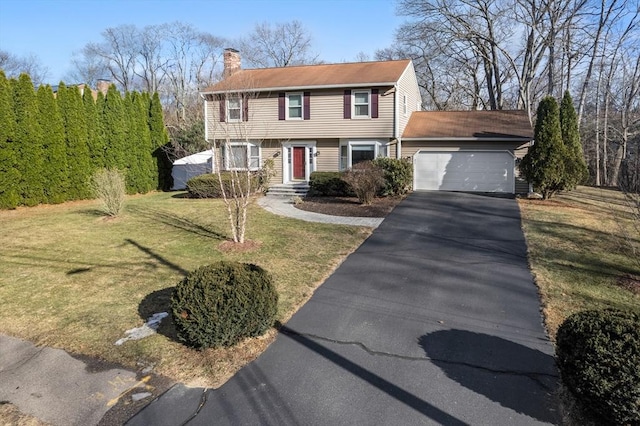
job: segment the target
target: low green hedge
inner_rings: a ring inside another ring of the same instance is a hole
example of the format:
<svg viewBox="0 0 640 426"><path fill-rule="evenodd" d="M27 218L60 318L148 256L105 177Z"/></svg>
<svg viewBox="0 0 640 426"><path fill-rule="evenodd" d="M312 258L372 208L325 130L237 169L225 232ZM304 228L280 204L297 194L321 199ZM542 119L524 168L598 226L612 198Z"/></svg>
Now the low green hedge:
<svg viewBox="0 0 640 426"><path fill-rule="evenodd" d="M354 193L346 182L342 180L342 172L311 172L309 184L310 188L308 195L311 196L353 196Z"/></svg>
<svg viewBox="0 0 640 426"><path fill-rule="evenodd" d="M222 192L220 184L220 180L217 174L204 174L195 177L188 180L187 185L187 190L191 198L222 198ZM231 194L231 190L232 172L221 172L221 178L227 195ZM251 193L256 192L260 190L260 177L258 173L251 172ZM246 180L242 178L243 172L241 172L239 181L246 192Z"/></svg>
<svg viewBox="0 0 640 426"><path fill-rule="evenodd" d="M270 274L259 266L244 263L221 261L200 268L189 273L175 288L171 301L171 306L178 337L188 345L200 349L211 347L225 347L233 345L245 338L259 336L273 325L276 317L278 296Z"/></svg>
<svg viewBox="0 0 640 426"><path fill-rule="evenodd" d="M556 348L557 360L563 381L585 409L596 414L602 424L631 425L640 425L640 317L637 313L609 309L584 311L572 315L565 320L558 330Z"/></svg>

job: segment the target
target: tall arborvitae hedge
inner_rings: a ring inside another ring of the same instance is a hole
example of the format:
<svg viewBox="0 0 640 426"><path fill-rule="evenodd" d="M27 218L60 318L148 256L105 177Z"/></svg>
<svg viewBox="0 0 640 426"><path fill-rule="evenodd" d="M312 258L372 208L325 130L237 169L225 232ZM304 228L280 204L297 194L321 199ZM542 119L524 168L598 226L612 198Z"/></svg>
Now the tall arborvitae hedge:
<svg viewBox="0 0 640 426"><path fill-rule="evenodd" d="M60 203L66 201L67 193L69 186L69 182L65 135L63 120L52 90L49 85L41 85L37 91L37 96L39 112L38 117L43 136L44 162L42 173L44 180L45 201L48 203Z"/></svg>
<svg viewBox="0 0 640 426"><path fill-rule="evenodd" d="M563 187L564 171L564 159L565 153L561 130L558 104L552 96L546 96L540 103L537 110L536 124L534 130L534 144L523 159L520 165L521 172L533 185L535 190L540 192L545 199L552 197L555 193Z"/></svg>
<svg viewBox="0 0 640 426"><path fill-rule="evenodd" d="M104 167L104 143L103 143L98 112L92 91L86 86L82 96L84 113L87 135L87 146L89 151L90 167L92 172Z"/></svg>
<svg viewBox="0 0 640 426"><path fill-rule="evenodd" d="M18 164L19 155L18 146L15 137L15 132L16 124L13 103L13 91L3 71L0 69L0 209L11 209L16 207L20 203L20 199L18 184L20 180L20 174Z"/></svg>
<svg viewBox="0 0 640 426"><path fill-rule="evenodd" d="M135 124L135 116L134 107L132 101L131 93L127 90L123 100L124 122L124 162L126 170L126 189L128 194L135 194L142 174L138 162L138 155L137 150L139 137L137 133L137 128Z"/></svg>
<svg viewBox="0 0 640 426"><path fill-rule="evenodd" d="M19 148L19 157L18 166L21 176L19 183L19 193L21 197L21 203L28 206L33 206L45 201L42 170L44 165L44 157L42 143L42 133L38 120L38 106L33 84L28 74L21 74L17 81L12 81L14 109L16 123L14 140Z"/></svg>
<svg viewBox="0 0 640 426"><path fill-rule="evenodd" d="M115 168L126 171L125 156L125 121L123 103L121 95L116 88L115 85L111 85L109 88L103 104L101 118L103 134L105 146L105 157L104 159L106 168Z"/></svg>
<svg viewBox="0 0 640 426"><path fill-rule="evenodd" d="M157 91L150 100L149 119L149 126L151 134L151 140L154 158L155 158L154 174L158 179L155 183L157 189L168 190L172 187L172 181L171 172L172 164L168 157L167 153L169 138L164 124L163 117L162 108Z"/></svg>
<svg viewBox="0 0 640 426"><path fill-rule="evenodd" d="M559 112L562 138L565 150L563 189L571 190L576 188L576 186L584 182L588 177L588 169L584 158L579 131L577 114L574 107L572 98L568 90L566 91L562 99Z"/></svg>
<svg viewBox="0 0 640 426"><path fill-rule="evenodd" d="M135 116L134 124L136 127L136 132L138 139L136 146L137 160L140 170L140 176L136 190L140 193L145 193L155 188L154 169L154 160L152 156L151 135L147 121L148 111L147 105L143 100L143 96L139 93L133 91L131 99Z"/></svg>
<svg viewBox="0 0 640 426"><path fill-rule="evenodd" d="M91 195L89 188L89 180L92 172L90 164L89 151L87 144L87 134L84 110L82 99L80 92L77 86L67 87L61 82L58 89L57 99L58 104L64 120L67 152L67 157L69 180L70 184L68 194L68 199L73 200L89 198Z"/></svg>

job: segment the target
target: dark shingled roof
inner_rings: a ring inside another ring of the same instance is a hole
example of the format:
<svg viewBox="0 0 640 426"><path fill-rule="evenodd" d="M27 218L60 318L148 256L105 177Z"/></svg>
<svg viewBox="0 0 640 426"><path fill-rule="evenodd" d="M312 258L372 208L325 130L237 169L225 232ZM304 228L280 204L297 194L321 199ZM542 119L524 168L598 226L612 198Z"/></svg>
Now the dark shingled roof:
<svg viewBox="0 0 640 426"><path fill-rule="evenodd" d="M237 91L300 88L355 86L393 84L398 81L402 74L410 63L409 59L405 60L314 65L240 70L226 79L204 90L203 93L230 91Z"/></svg>
<svg viewBox="0 0 640 426"><path fill-rule="evenodd" d="M403 139L454 138L469 139L473 138L490 139L533 139L533 130L526 111L520 110L503 110L493 111L483 110L481 111L421 111L413 112L402 136Z"/></svg>

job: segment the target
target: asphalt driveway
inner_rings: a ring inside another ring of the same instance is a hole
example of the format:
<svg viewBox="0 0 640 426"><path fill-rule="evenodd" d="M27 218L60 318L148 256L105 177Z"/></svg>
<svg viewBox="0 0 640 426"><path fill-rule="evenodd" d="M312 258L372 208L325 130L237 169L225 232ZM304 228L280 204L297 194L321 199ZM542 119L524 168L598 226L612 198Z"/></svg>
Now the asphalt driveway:
<svg viewBox="0 0 640 426"><path fill-rule="evenodd" d="M559 422L554 394L557 382L552 346L543 330L538 294L527 265L526 249L516 200L464 193L416 192L400 204L362 246L348 258L291 319L268 350L219 389L207 390L176 386L129 421L130 425L256 425L317 425L510 424L527 425Z"/></svg>

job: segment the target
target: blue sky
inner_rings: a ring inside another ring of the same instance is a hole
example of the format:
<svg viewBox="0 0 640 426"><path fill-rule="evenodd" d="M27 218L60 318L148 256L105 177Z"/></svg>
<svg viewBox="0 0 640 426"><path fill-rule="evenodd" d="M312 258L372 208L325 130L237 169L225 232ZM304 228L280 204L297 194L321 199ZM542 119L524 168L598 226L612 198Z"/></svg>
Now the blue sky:
<svg viewBox="0 0 640 426"><path fill-rule="evenodd" d="M236 38L252 30L256 22L286 22L297 19L312 33L314 48L325 62L353 61L359 52L364 52L372 56L376 49L391 46L395 29L402 23L402 18L395 16L395 0L195 0L0 0L0 49L20 56L34 54L49 71L47 80L54 84L61 80L70 69L70 60L74 51L81 49L87 42L99 42L104 29L122 24L133 24L139 27L176 21L181 21L218 36L230 39Z"/></svg>

